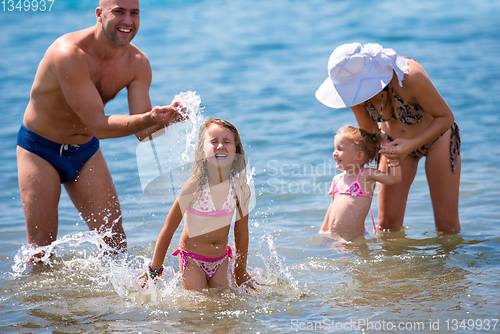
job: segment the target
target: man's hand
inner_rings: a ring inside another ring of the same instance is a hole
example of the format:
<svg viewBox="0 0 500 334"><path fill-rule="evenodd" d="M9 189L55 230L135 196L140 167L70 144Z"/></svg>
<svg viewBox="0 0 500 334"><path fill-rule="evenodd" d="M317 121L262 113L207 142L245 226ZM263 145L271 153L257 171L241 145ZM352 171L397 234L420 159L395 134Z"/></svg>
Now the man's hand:
<svg viewBox="0 0 500 334"><path fill-rule="evenodd" d="M187 109L178 102L175 102L168 106L156 106L151 110L151 114L153 118L158 124L162 124L166 126L178 122L186 121L188 117L187 113Z"/></svg>

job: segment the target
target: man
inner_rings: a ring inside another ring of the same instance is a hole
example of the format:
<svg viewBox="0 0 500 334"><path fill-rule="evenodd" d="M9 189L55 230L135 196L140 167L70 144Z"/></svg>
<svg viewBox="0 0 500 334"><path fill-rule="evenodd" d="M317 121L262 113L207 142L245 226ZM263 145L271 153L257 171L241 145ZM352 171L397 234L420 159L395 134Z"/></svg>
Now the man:
<svg viewBox="0 0 500 334"><path fill-rule="evenodd" d="M103 236L106 243L115 249L126 249L126 239L122 224L120 205L112 178L99 146L99 139L123 137L134 134L141 139L180 119L177 103L166 107L151 107L149 95L152 73L148 58L131 42L139 28L139 0L101 0L96 11L97 22L95 26L60 37L49 47L39 65L34 81L18 139L17 153L19 186L26 220L27 242L34 246L45 246L56 240L58 227L58 206L62 183L72 201L90 228L101 233L112 231ZM130 115L105 115L104 107L119 91L127 86Z"/></svg>

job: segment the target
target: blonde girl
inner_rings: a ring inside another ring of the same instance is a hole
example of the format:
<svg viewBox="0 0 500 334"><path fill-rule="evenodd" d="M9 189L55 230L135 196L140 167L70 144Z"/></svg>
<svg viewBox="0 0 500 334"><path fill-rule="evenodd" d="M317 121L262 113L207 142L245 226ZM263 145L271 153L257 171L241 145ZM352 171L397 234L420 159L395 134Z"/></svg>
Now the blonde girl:
<svg viewBox="0 0 500 334"><path fill-rule="evenodd" d="M161 275L163 268L163 262L174 234L183 218L185 222L178 249L171 255L178 255L182 276L182 284L185 289L195 290L207 288L224 288L228 286L228 269L229 259L233 257L233 252L228 243L230 229L233 216L235 216L234 231L235 259L234 278L238 286L244 283L251 287L250 276L246 270L249 235L248 228L248 208L250 196L250 189L246 181L246 173L245 154L238 131L230 122L221 119L207 118L199 129L199 137L195 152L195 161L193 167L193 176L184 184L167 217L156 243L153 259L149 265L149 276L154 279Z"/></svg>
<svg viewBox="0 0 500 334"><path fill-rule="evenodd" d="M364 227L364 221L370 209L376 182L387 184L394 184L401 181L401 169L398 161L392 160L388 165L387 171L363 166L375 159L380 148L381 138L379 134L371 133L353 126L347 126L336 132L333 156L338 169L344 171L333 178L329 194L334 196L325 216L320 233L331 233L349 236L359 236L367 233ZM374 230L375 225L373 220Z"/></svg>

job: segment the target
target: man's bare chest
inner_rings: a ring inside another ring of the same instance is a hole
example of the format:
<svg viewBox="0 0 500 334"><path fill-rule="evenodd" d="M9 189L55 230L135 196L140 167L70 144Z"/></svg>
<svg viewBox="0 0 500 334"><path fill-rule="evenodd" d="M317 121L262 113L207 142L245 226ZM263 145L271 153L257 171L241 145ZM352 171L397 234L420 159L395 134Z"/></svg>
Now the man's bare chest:
<svg viewBox="0 0 500 334"><path fill-rule="evenodd" d="M130 69L125 67L120 67L116 66L96 66L92 72L91 78L104 104L105 104L116 96L121 90L129 85L133 79Z"/></svg>

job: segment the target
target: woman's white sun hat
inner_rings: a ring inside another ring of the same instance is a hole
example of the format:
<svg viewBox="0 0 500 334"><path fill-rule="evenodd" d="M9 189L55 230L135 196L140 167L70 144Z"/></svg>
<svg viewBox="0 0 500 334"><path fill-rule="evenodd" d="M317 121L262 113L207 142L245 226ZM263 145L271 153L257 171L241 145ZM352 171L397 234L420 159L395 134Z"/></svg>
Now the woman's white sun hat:
<svg viewBox="0 0 500 334"><path fill-rule="evenodd" d="M402 81L405 73L408 73L408 68L407 59L401 56L397 55L393 49L384 49L380 44L366 44L362 47L360 43L353 43L339 46L334 50L329 59L328 66L329 76L319 88L316 92L315 96L322 103L332 108L342 108L351 107L367 100L379 93L391 80L395 71L400 85L402 87Z"/></svg>

